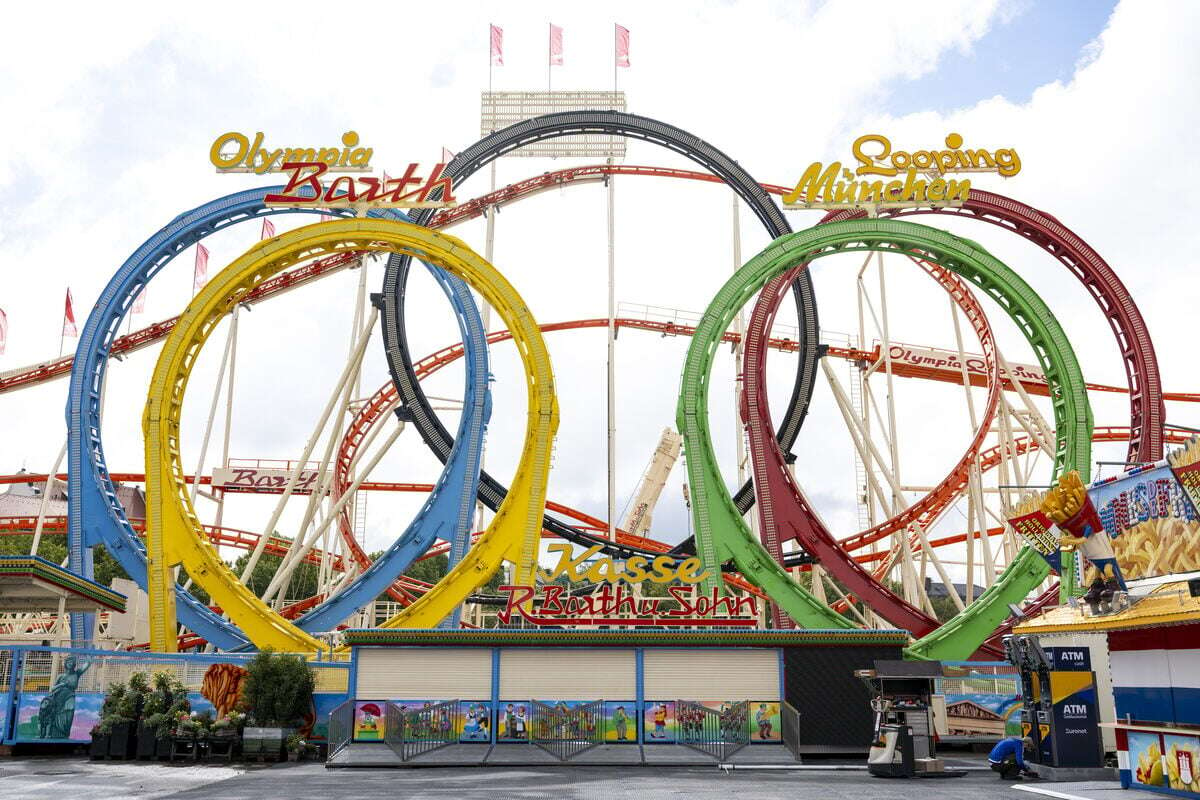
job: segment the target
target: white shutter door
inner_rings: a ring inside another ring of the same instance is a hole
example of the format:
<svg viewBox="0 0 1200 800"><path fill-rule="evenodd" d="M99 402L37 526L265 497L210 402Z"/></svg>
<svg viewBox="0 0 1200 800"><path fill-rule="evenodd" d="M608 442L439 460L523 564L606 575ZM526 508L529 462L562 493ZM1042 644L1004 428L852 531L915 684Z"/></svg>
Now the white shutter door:
<svg viewBox="0 0 1200 800"><path fill-rule="evenodd" d="M363 699L390 700L441 700L458 699L489 700L491 696L491 648L448 648L414 647L410 648L360 648L358 654L356 696Z"/></svg>
<svg viewBox="0 0 1200 800"><path fill-rule="evenodd" d="M636 699L636 658L633 649L513 648L501 650L500 681L500 699L594 700L598 699L631 700Z"/></svg>
<svg viewBox="0 0 1200 800"><path fill-rule="evenodd" d="M780 699L780 668L778 651L773 649L667 649L647 648L644 652L644 697L648 700L751 700L774 701Z"/></svg>

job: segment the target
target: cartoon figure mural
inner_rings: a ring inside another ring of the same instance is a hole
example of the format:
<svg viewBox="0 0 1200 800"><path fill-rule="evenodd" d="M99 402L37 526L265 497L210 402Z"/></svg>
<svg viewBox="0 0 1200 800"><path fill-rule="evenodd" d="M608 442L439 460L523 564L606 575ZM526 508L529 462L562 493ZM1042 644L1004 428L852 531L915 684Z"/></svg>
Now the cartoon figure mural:
<svg viewBox="0 0 1200 800"><path fill-rule="evenodd" d="M676 741L671 727L674 722L675 712L675 703L671 701L647 701L645 711L644 728L646 732L644 741L656 743L667 743Z"/></svg>
<svg viewBox="0 0 1200 800"><path fill-rule="evenodd" d="M526 707L521 703L517 708L516 714L514 718L514 732L515 738L523 740L527 738L527 734L528 728L527 724Z"/></svg>
<svg viewBox="0 0 1200 800"><path fill-rule="evenodd" d="M773 716L766 702L758 704L757 710L755 712L754 718L758 733L758 738L763 741L772 740Z"/></svg>
<svg viewBox="0 0 1200 800"><path fill-rule="evenodd" d="M39 739L70 739L75 710L75 701L80 679L91 665L90 661L79 661L71 654L64 659L63 668L49 692L40 702L38 715L39 729Z"/></svg>
<svg viewBox="0 0 1200 800"><path fill-rule="evenodd" d="M629 718L623 705L620 705L614 710L613 721L618 741L626 741L629 721Z"/></svg>
<svg viewBox="0 0 1200 800"><path fill-rule="evenodd" d="M460 740L466 742L488 741L490 732L488 725L488 718L490 711L486 703L470 701L462 703L462 713L463 725Z"/></svg>
<svg viewBox="0 0 1200 800"><path fill-rule="evenodd" d="M383 711L379 703L373 702L362 702L356 704L354 718L353 737L355 741L382 741L384 737L384 726Z"/></svg>

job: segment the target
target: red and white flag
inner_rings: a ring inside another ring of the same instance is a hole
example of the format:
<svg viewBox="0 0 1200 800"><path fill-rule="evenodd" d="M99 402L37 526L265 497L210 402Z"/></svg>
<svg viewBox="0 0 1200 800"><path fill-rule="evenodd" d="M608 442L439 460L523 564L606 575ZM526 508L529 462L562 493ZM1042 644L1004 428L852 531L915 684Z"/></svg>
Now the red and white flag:
<svg viewBox="0 0 1200 800"><path fill-rule="evenodd" d="M195 258L193 288L193 293L199 292L207 282L207 267L209 256L209 251L203 244L197 244L196 249Z"/></svg>
<svg viewBox="0 0 1200 800"><path fill-rule="evenodd" d="M551 23L549 26L549 65L554 66L563 66L563 29Z"/></svg>
<svg viewBox="0 0 1200 800"><path fill-rule="evenodd" d="M4 311L0 308L0 355L3 355L5 351L8 331L8 324L6 315Z"/></svg>
<svg viewBox="0 0 1200 800"><path fill-rule="evenodd" d="M336 217L330 214L322 214L318 217L320 222L326 222L333 221Z"/></svg>
<svg viewBox="0 0 1200 800"><path fill-rule="evenodd" d="M269 219L264 218L262 227L261 240L264 240L272 238L276 235L275 227Z"/></svg>
<svg viewBox="0 0 1200 800"><path fill-rule="evenodd" d="M628 29L618 24L615 24L615 63L616 67L626 68L630 67L629 51L630 47L630 33Z"/></svg>
<svg viewBox="0 0 1200 800"><path fill-rule="evenodd" d="M66 293L62 336L78 337L78 333L73 308L73 304L71 292L68 286Z"/></svg>
<svg viewBox="0 0 1200 800"><path fill-rule="evenodd" d="M146 288L144 285L134 299L131 310L133 314L139 314L144 313L146 297Z"/></svg>
<svg viewBox="0 0 1200 800"><path fill-rule="evenodd" d="M445 164L450 163L453 159L456 153L454 153L444 146L441 149L441 162Z"/></svg>
<svg viewBox="0 0 1200 800"><path fill-rule="evenodd" d="M492 24L490 27L490 62L492 66L503 66L503 31L501 27Z"/></svg>

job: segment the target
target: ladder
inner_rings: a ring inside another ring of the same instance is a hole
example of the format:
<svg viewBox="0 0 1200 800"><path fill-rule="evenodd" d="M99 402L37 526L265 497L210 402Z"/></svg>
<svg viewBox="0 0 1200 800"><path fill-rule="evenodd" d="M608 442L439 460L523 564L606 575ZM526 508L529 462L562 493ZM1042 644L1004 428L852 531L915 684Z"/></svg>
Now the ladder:
<svg viewBox="0 0 1200 800"><path fill-rule="evenodd" d="M353 531L354 537L358 544L365 549L365 545L368 491L358 490L355 495L354 503L353 526Z"/></svg>
<svg viewBox="0 0 1200 800"><path fill-rule="evenodd" d="M868 486L866 468L861 456L857 448L852 448L854 452L855 478L855 492L857 508L859 530L865 530L871 526L870 507L868 500ZM850 373L849 384L849 392L852 409L856 417L860 420L864 420L864 405L863 401L862 372L861 368L855 361L848 361L848 368Z"/></svg>

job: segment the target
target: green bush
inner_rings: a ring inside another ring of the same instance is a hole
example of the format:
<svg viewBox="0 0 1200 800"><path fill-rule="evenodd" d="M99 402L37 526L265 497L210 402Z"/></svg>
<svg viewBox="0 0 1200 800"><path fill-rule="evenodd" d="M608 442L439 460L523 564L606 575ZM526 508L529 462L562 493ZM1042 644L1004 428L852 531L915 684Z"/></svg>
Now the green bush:
<svg viewBox="0 0 1200 800"><path fill-rule="evenodd" d="M94 731L104 734L111 733L114 726L138 722L142 717L149 692L149 683L144 673L134 673L130 677L126 685L115 683L110 684L100 712L100 720Z"/></svg>
<svg viewBox="0 0 1200 800"><path fill-rule="evenodd" d="M250 715L258 725L270 727L290 727L299 724L312 708L312 698L315 687L315 676L303 657L272 653L270 649L260 652L247 666L248 673L244 686L244 698Z"/></svg>
<svg viewBox="0 0 1200 800"><path fill-rule="evenodd" d="M143 724L154 729L157 738L166 738L172 735L176 728L181 714L185 716L189 714L191 709L187 689L172 672L165 671L154 672L151 682L154 688L148 694L143 710Z"/></svg>

